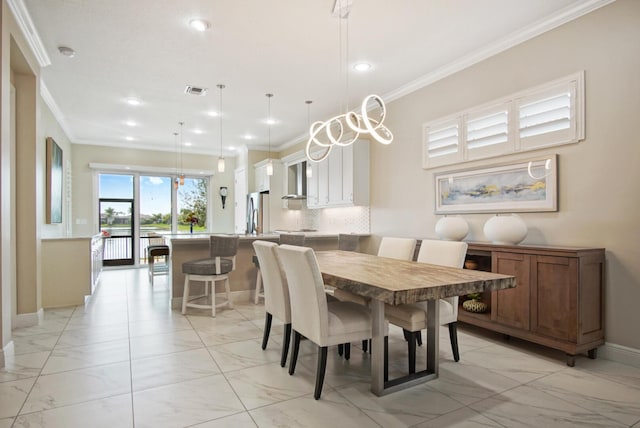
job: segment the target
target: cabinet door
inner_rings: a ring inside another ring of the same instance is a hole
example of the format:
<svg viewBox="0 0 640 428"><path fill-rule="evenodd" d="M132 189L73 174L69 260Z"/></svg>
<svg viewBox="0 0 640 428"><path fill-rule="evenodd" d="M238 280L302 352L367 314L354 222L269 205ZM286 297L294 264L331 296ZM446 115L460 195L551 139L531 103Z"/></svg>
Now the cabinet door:
<svg viewBox="0 0 640 428"><path fill-rule="evenodd" d="M530 274L531 256L522 254L494 252L492 255L492 271L498 273L515 276L516 278L516 287L512 289L496 291L492 293L492 304L491 319L502 324L513 327L526 330L530 330Z"/></svg>
<svg viewBox="0 0 640 428"><path fill-rule="evenodd" d="M577 259L565 257L537 256L532 258L531 292L532 302L531 330L537 333L564 340L575 342L577 335L577 328L575 320L577 319L577 288L578 266Z"/></svg>
<svg viewBox="0 0 640 428"><path fill-rule="evenodd" d="M342 153L342 201L348 203L354 203L354 145L351 145L343 148ZM356 142L355 144L359 144L361 142Z"/></svg>
<svg viewBox="0 0 640 428"><path fill-rule="evenodd" d="M269 178L266 169L266 165L255 168L255 188L257 192L263 192L269 190Z"/></svg>
<svg viewBox="0 0 640 428"><path fill-rule="evenodd" d="M318 206L320 207L327 206L329 202L329 167L326 159L318 164L317 177L318 175Z"/></svg>
<svg viewBox="0 0 640 428"><path fill-rule="evenodd" d="M339 204L343 202L343 159L342 155L343 151L343 147L334 147L327 160L328 166L328 200L329 204Z"/></svg>
<svg viewBox="0 0 640 428"><path fill-rule="evenodd" d="M319 179L318 175L319 163L307 161L311 168L311 177L307 177L307 208L314 208L318 207L319 203L319 198L318 187Z"/></svg>

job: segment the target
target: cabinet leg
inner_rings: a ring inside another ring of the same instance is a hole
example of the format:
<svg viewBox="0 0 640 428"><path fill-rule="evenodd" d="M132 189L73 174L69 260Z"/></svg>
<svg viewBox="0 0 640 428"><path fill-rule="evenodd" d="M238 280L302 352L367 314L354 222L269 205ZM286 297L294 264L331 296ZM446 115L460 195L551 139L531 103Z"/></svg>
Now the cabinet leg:
<svg viewBox="0 0 640 428"><path fill-rule="evenodd" d="M575 365L575 355L567 354L566 353L566 358L567 358L566 362L567 366L572 367L576 366Z"/></svg>
<svg viewBox="0 0 640 428"><path fill-rule="evenodd" d="M597 357L597 348L594 348L588 351L588 358L592 359L596 359Z"/></svg>

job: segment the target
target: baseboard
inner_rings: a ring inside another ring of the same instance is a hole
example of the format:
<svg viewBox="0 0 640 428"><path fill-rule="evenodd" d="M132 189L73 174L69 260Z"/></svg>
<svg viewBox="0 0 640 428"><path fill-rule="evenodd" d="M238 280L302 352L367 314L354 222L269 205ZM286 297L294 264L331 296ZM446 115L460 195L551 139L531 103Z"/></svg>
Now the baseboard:
<svg viewBox="0 0 640 428"><path fill-rule="evenodd" d="M12 321L12 329L19 328L29 327L39 325L43 321L44 313L42 308L34 313L19 314L14 317Z"/></svg>
<svg viewBox="0 0 640 428"><path fill-rule="evenodd" d="M0 348L0 368L4 368L6 364L5 355L13 355L14 353L14 342L10 341L7 345L2 348Z"/></svg>
<svg viewBox="0 0 640 428"><path fill-rule="evenodd" d="M231 291L233 302L238 303L253 302L255 290L245 290L241 291ZM172 297L172 309L181 309L182 305L182 297ZM226 297L225 293L216 293L216 299L220 299L222 302Z"/></svg>
<svg viewBox="0 0 640 428"><path fill-rule="evenodd" d="M604 346L598 348L598 357L624 364L640 368L640 349L631 348L611 343L606 342Z"/></svg>

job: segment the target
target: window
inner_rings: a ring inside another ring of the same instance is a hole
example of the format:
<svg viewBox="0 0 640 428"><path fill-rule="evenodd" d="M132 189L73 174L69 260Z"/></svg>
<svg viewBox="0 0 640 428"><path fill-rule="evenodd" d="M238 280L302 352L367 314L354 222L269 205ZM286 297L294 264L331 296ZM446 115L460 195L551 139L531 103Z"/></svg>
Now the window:
<svg viewBox="0 0 640 428"><path fill-rule="evenodd" d="M576 132L577 121L576 108L576 90L574 82L569 82L531 96L521 98L516 102L518 114L518 142L517 147L522 150L526 150L544 147L550 145L573 142L577 141Z"/></svg>
<svg viewBox="0 0 640 428"><path fill-rule="evenodd" d="M502 154L506 150L509 143L509 129L508 122L509 116L508 105L505 104L498 107L489 109L478 113L468 115L466 119L466 142L467 156L464 158L469 160Z"/></svg>
<svg viewBox="0 0 640 428"><path fill-rule="evenodd" d="M192 230L194 232L207 232L207 202L208 198L207 179L199 178L190 178L186 177L183 186L179 187L177 194L177 207L178 211L177 224L177 233L188 233Z"/></svg>
<svg viewBox="0 0 640 428"><path fill-rule="evenodd" d="M459 158L460 151L459 142L459 127L458 118L441 121L440 123L431 124L424 129L427 149L425 156L425 162L429 162L432 165L442 165L451 163Z"/></svg>
<svg viewBox="0 0 640 428"><path fill-rule="evenodd" d="M460 113L453 116L426 124L423 128L423 165L425 169L524 151L534 150L555 145L574 143L584 139L584 73L580 72L575 74Z"/></svg>

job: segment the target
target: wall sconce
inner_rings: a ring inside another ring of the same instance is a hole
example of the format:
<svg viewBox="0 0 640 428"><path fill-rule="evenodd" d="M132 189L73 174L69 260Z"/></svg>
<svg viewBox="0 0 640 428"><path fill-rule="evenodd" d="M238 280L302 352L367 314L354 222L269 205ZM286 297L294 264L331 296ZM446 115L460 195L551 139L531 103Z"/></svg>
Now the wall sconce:
<svg viewBox="0 0 640 428"><path fill-rule="evenodd" d="M226 187L220 187L219 193L221 197L222 205L223 210L225 207L226 202L226 198L228 194L228 188Z"/></svg>

